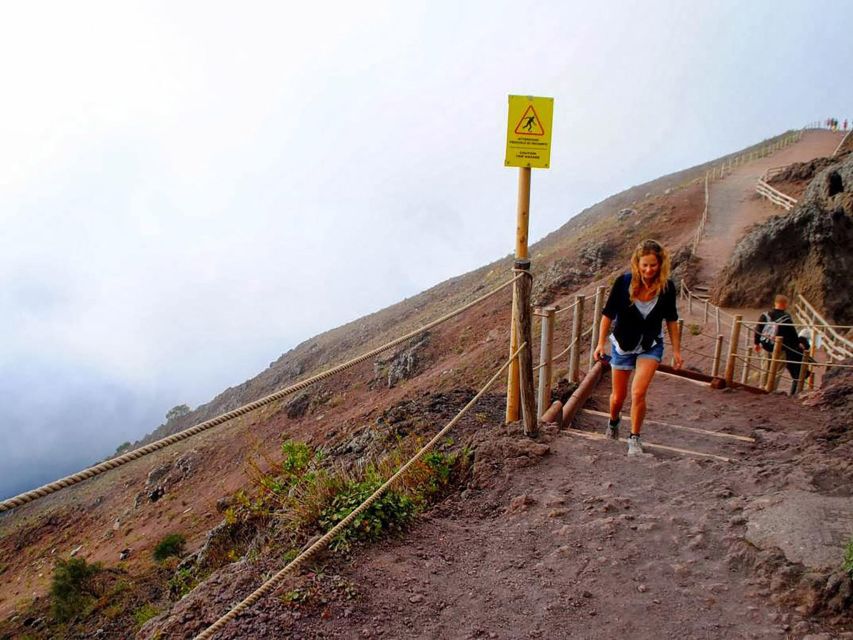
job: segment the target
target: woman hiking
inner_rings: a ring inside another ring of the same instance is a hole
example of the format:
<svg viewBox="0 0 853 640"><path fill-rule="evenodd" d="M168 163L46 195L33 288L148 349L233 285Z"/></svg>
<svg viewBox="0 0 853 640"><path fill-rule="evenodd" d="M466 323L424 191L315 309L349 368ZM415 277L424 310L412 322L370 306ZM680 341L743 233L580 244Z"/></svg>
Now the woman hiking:
<svg viewBox="0 0 853 640"><path fill-rule="evenodd" d="M636 247L631 259L631 271L621 275L615 280L602 314L598 344L594 354L596 360L610 360L612 379L612 390L610 398L610 419L605 433L609 438L617 439L621 410L626 397L630 373L635 370L631 391L631 431L628 441L628 454L643 453L640 435L646 411L646 394L650 383L663 357L664 344L662 322L666 322L672 345L675 368L680 368L683 364L680 347L675 285L670 278L670 260L668 252L655 240L645 240ZM605 347L608 339L611 345L611 357L606 356Z"/></svg>

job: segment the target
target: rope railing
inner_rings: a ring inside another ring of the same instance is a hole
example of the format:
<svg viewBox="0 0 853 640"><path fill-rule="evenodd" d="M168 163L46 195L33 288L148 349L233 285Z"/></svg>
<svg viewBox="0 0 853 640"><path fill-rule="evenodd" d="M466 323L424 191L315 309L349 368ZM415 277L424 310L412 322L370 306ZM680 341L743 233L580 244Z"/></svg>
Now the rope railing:
<svg viewBox="0 0 853 640"><path fill-rule="evenodd" d="M524 274L519 273L514 278L467 304L419 328L333 368L247 404L142 447L38 488L0 502L0 513L13 509L116 468L179 442L269 404L352 367L419 335L457 316L510 286Z"/></svg>
<svg viewBox="0 0 853 640"><path fill-rule="evenodd" d="M853 325L839 325L816 323L808 323L809 328L833 328L838 329L853 330ZM776 322L776 326L787 326L802 327L805 323L782 323ZM742 325L754 325L763 324L759 321L752 321L742 320Z"/></svg>
<svg viewBox="0 0 853 640"><path fill-rule="evenodd" d="M837 326L829 325L821 315L807 299L803 295L798 293L797 296L797 304L794 305L794 311L801 315L805 320L804 324L810 327L817 327L818 325L827 328L827 332L823 332L824 338L831 342L842 350L852 352L847 355L853 355L853 342L838 333L835 329L838 328L849 329L850 327Z"/></svg>
<svg viewBox="0 0 853 640"><path fill-rule="evenodd" d="M566 307L562 307L560 308L555 311L555 315L558 315L567 311L574 309L577 305L577 300L570 305Z"/></svg>
<svg viewBox="0 0 853 640"><path fill-rule="evenodd" d="M579 344L582 339L591 334L593 327L591 326L579 336L577 340L571 341L569 345L562 351L550 359L550 363L552 364L557 361L562 357L569 353L573 346ZM541 363L534 368L534 371L538 371L546 366L546 363Z"/></svg>
<svg viewBox="0 0 853 640"><path fill-rule="evenodd" d="M827 368L853 368L853 364L848 364L829 362L807 362L805 363ZM793 360L779 359L775 361L781 364L802 364L804 360ZM742 361L746 361L746 357L736 353L735 357Z"/></svg>
<svg viewBox="0 0 853 640"><path fill-rule="evenodd" d="M254 605L265 595L276 588L287 576L314 556L325 547L380 497L414 464L418 461L442 439L476 403L504 372L510 364L526 346L526 341L518 349L467 404L457 414L454 418L381 486L370 496L341 521L248 596L196 637L195 640L207 640L242 613Z"/></svg>

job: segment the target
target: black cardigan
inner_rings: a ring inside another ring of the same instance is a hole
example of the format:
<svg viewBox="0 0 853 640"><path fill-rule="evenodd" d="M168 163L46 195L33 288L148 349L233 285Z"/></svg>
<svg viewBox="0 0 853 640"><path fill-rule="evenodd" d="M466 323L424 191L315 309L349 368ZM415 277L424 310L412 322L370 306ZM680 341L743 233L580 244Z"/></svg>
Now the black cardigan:
<svg viewBox="0 0 853 640"><path fill-rule="evenodd" d="M672 279L668 280L667 288L659 294L658 301L645 319L630 299L631 273L625 273L616 278L602 314L614 321L612 331L621 351L630 352L640 345L644 351L649 351L661 334L661 324L664 319L668 322L679 320L676 305L676 289Z"/></svg>

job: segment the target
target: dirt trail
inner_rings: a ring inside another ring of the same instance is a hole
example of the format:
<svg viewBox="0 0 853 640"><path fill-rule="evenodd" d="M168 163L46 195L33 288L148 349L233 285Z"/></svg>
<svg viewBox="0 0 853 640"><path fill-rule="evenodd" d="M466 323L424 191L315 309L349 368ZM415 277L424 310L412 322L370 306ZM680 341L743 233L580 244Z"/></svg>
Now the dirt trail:
<svg viewBox="0 0 853 640"><path fill-rule="evenodd" d="M315 610L288 607L270 598L228 630L228 639L251 633L257 639L279 637L283 627L267 632L263 621L274 619L299 638L476 638L631 639L791 638L819 629L813 622L804 622L796 612L772 604L768 590L741 565L740 547L752 498L787 489L814 489L806 476L780 473L764 459L764 449L803 438L802 426L810 422L809 410L786 398L719 392L680 379L658 376L649 395L650 419L757 438L754 444L682 431L650 422L643 433L647 441L729 457L731 463L662 451L627 458L624 443L582 438L573 430L543 436L548 451L539 462L523 468L509 464L482 486L450 498L401 541L389 541L356 554L352 565L335 569L362 594L354 603L331 602ZM605 419L584 412L574 426L585 433L600 433ZM609 385L606 377L587 406L606 410ZM488 438L509 440L499 427Z"/></svg>
<svg viewBox="0 0 853 640"><path fill-rule="evenodd" d="M844 133L819 130L805 131L802 140L769 156L736 168L721 181L713 182L710 187L710 205L705 235L698 248L698 255L702 260L698 276L698 284L709 287L730 256L736 244L748 227L784 211L755 194L755 184L767 169L831 155L843 137Z"/></svg>

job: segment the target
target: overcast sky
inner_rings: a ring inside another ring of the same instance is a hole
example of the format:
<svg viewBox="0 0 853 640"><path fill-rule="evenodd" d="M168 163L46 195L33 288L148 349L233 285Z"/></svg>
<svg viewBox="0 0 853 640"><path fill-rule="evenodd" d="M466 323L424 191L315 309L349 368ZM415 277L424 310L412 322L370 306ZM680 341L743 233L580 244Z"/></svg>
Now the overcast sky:
<svg viewBox="0 0 853 640"><path fill-rule="evenodd" d="M254 375L298 342L512 252L514 245L516 170L503 167L508 93L555 98L551 169L534 171L530 238L538 239L584 208L615 192L827 116L852 117L853 5L847 2L240 2L109 2L4 3L0 37L0 498L80 469L156 427L174 404L197 405Z"/></svg>

